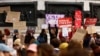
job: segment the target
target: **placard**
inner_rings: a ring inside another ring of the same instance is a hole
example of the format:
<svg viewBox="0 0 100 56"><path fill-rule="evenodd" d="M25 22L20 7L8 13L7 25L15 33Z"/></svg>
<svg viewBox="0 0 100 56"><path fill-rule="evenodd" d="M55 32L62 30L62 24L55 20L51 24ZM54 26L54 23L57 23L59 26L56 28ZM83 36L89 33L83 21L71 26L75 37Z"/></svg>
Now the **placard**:
<svg viewBox="0 0 100 56"><path fill-rule="evenodd" d="M46 24L42 24L41 28L44 29L48 29L48 25Z"/></svg>
<svg viewBox="0 0 100 56"><path fill-rule="evenodd" d="M97 21L97 18L86 18L85 23L86 26L93 25L95 25Z"/></svg>
<svg viewBox="0 0 100 56"><path fill-rule="evenodd" d="M67 37L68 35L68 28L62 28L62 35L63 37Z"/></svg>
<svg viewBox="0 0 100 56"><path fill-rule="evenodd" d="M91 34L96 33L96 29L95 26L88 26L86 30L87 30L88 34Z"/></svg>
<svg viewBox="0 0 100 56"><path fill-rule="evenodd" d="M56 23L58 26L58 22L57 24L59 18L64 18L65 15L63 14L46 14L46 24L51 24L52 28Z"/></svg>
<svg viewBox="0 0 100 56"><path fill-rule="evenodd" d="M75 10L75 14L74 19L75 17L75 23L74 21L75 25L76 30L77 28L81 28L82 18L82 11L80 10Z"/></svg>
<svg viewBox="0 0 100 56"><path fill-rule="evenodd" d="M72 18L70 17L66 17L68 18L62 18L58 19L58 25L60 28L67 27L71 27L72 25Z"/></svg>
<svg viewBox="0 0 100 56"><path fill-rule="evenodd" d="M13 12L9 11L8 13L7 11L6 22L12 23L20 20L20 12Z"/></svg>
<svg viewBox="0 0 100 56"><path fill-rule="evenodd" d="M18 22L14 22L13 25L13 29L24 30L28 29L27 28L26 23L26 21L20 21Z"/></svg>
<svg viewBox="0 0 100 56"><path fill-rule="evenodd" d="M6 12L11 11L10 6L6 6L4 7L0 7L0 13L4 13L4 10Z"/></svg>
<svg viewBox="0 0 100 56"><path fill-rule="evenodd" d="M73 40L81 42L83 41L84 37L86 34L86 30L82 29L77 29L77 30L74 34L71 40Z"/></svg>

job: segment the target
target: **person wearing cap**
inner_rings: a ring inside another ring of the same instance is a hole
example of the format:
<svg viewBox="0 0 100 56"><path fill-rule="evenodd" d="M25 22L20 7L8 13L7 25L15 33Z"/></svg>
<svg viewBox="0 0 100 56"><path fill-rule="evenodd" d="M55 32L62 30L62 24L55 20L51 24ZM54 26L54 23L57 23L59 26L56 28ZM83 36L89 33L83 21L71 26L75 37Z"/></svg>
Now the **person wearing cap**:
<svg viewBox="0 0 100 56"><path fill-rule="evenodd" d="M18 30L14 30L13 42L17 39L19 34Z"/></svg>
<svg viewBox="0 0 100 56"><path fill-rule="evenodd" d="M37 44L30 44L28 48L27 49L27 56L37 56Z"/></svg>

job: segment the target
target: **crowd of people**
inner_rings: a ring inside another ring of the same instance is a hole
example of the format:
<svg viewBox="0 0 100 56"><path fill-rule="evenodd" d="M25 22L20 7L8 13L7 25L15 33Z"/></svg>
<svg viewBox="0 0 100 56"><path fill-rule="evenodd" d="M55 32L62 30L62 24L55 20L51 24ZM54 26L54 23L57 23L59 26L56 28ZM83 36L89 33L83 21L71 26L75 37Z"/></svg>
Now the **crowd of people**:
<svg viewBox="0 0 100 56"><path fill-rule="evenodd" d="M9 30L10 29L4 29L4 34L1 30L0 33L0 56L100 56L100 35L97 33L89 34L87 33L84 37L83 42L79 42L75 40L71 40L72 38L72 37L76 31L77 30L73 27L71 28L71 32L69 32L68 36L64 37L62 35L62 31L60 31L59 33L58 28L55 24L55 27L51 27L49 24L48 29L50 37L50 43L48 43L48 37L47 33L45 29L42 29L38 37L36 38L34 37L35 31L28 29L26 32L25 36L24 37L21 33L20 35L18 30L14 30L14 33L12 37L11 34ZM14 39L13 40L13 44L12 48L11 46L8 46L7 41L10 38ZM80 36L79 37L80 39Z"/></svg>

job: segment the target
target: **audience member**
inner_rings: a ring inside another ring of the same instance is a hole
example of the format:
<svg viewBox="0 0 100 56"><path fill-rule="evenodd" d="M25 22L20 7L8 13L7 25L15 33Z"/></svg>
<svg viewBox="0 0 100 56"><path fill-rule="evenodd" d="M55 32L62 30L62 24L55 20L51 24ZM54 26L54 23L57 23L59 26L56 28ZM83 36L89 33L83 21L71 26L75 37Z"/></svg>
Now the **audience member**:
<svg viewBox="0 0 100 56"><path fill-rule="evenodd" d="M47 42L48 38L47 40L47 34L45 29L42 29L41 33L40 34L37 39L39 43L47 43L48 41Z"/></svg>
<svg viewBox="0 0 100 56"><path fill-rule="evenodd" d="M38 56L54 56L54 50L53 46L46 43L45 43L38 45L37 50L38 50L38 54L37 52Z"/></svg>
<svg viewBox="0 0 100 56"><path fill-rule="evenodd" d="M51 40L55 38L57 38L58 32L58 28L56 24L55 27L51 27L49 23L49 28L48 26L50 38L50 42L51 44Z"/></svg>

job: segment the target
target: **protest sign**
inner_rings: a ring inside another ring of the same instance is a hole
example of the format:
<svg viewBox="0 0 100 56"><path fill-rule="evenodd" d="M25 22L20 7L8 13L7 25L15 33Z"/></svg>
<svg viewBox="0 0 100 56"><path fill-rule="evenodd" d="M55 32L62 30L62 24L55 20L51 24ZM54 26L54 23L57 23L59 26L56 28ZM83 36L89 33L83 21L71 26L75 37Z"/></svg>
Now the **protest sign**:
<svg viewBox="0 0 100 56"><path fill-rule="evenodd" d="M0 7L0 13L4 13L4 10L6 12L11 11L10 6L3 6L5 7Z"/></svg>
<svg viewBox="0 0 100 56"><path fill-rule="evenodd" d="M20 21L18 22L14 22L13 25L13 29L24 30L28 29L27 28L26 23L25 21Z"/></svg>
<svg viewBox="0 0 100 56"><path fill-rule="evenodd" d="M51 24L51 27L54 27L55 24L58 25L58 19L60 18L64 18L64 14L46 14L46 24Z"/></svg>
<svg viewBox="0 0 100 56"><path fill-rule="evenodd" d="M42 24L41 28L44 29L48 29L48 25L46 24Z"/></svg>
<svg viewBox="0 0 100 56"><path fill-rule="evenodd" d="M6 22L11 23L15 22L20 20L20 12L13 12L9 11L8 13L7 11Z"/></svg>
<svg viewBox="0 0 100 56"><path fill-rule="evenodd" d="M96 33L96 29L95 26L88 26L86 30L87 30L88 34L91 34Z"/></svg>
<svg viewBox="0 0 100 56"><path fill-rule="evenodd" d="M58 19L58 25L60 28L67 27L71 27L72 25L72 18L70 17L65 17L67 18L62 18Z"/></svg>
<svg viewBox="0 0 100 56"><path fill-rule="evenodd" d="M86 18L85 23L86 26L93 25L95 25L97 21L97 18Z"/></svg>
<svg viewBox="0 0 100 56"><path fill-rule="evenodd" d="M77 29L77 30L74 34L72 38L72 40L73 40L77 41L82 42L86 34L86 30L82 29Z"/></svg>
<svg viewBox="0 0 100 56"><path fill-rule="evenodd" d="M68 35L68 28L62 28L62 35L63 37L67 37Z"/></svg>

